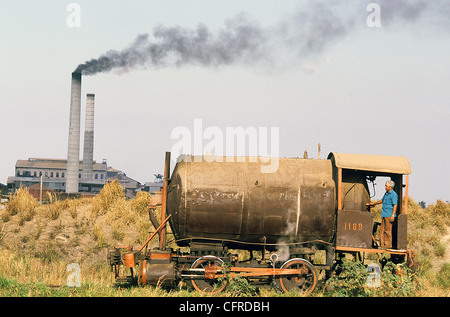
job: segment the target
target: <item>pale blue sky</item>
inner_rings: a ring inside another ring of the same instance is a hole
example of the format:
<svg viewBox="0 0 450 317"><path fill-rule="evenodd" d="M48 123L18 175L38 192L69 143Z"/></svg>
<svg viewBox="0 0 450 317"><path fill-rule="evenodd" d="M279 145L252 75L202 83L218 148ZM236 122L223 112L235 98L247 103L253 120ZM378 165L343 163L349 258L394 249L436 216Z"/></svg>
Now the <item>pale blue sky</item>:
<svg viewBox="0 0 450 317"><path fill-rule="evenodd" d="M162 173L164 152L171 149L175 141L170 139L171 131L178 126L193 128L194 118L202 118L204 127L217 126L225 131L225 127L280 127L280 156L302 156L306 148L312 157L317 157L317 142L322 144L322 157L334 152L407 156L412 166L410 193L413 199L430 203L438 199L449 200L450 150L448 145L450 113L450 28L438 14L425 14L417 19L399 19L392 23L383 20L382 5L382 28L369 28L365 23L368 14L362 1L343 1L339 9L357 21L345 36L335 38L315 55L291 57L292 52L278 51L273 56L277 65L229 65L213 69L196 66L139 69L83 77L83 112L86 93L96 93L94 160L107 158L109 164L141 182L153 181L153 173ZM6 183L7 176L13 176L15 160L36 157L66 158L67 148L71 73L79 64L113 49L121 50L134 40L139 33L150 33L158 25L196 28L200 22L213 32L224 27L224 21L242 12L265 29L270 29L296 12L309 12L312 1L278 0L213 1L199 0L176 1L2 1L0 9L0 123L3 131L0 161L0 183ZM81 6L81 28L68 28L66 6L72 2Z"/></svg>

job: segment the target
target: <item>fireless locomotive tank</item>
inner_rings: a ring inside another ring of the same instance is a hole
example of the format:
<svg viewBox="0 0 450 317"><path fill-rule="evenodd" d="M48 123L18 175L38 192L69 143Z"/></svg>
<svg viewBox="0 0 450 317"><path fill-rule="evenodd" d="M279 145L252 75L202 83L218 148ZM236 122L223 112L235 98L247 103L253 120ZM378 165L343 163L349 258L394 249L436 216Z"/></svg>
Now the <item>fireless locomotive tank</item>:
<svg viewBox="0 0 450 317"><path fill-rule="evenodd" d="M176 287L182 281L201 293L215 294L225 289L229 278L240 276L258 285L267 284L282 292L296 291L306 295L314 291L321 276L326 281L349 252L356 259L364 259L365 253L388 254L395 263L406 263L410 268L414 267L414 255L407 247L407 206L409 177L411 166L405 157L354 154L330 153L327 159L181 156L170 176L170 153L166 152L161 203L154 202L149 207L149 216L155 230L137 251L131 246L121 246L108 253L108 260L114 272L116 281L168 287ZM377 177L389 178L395 182L395 189L398 196L397 215L392 232L392 249L381 249L376 239L378 226L367 204L370 200L369 182L374 185ZM166 225L168 221L171 227L178 248L168 247L166 240ZM150 241L159 234L159 247L149 247ZM246 250L247 257L234 253L234 249ZM160 223L154 214L160 204ZM316 270L324 270L325 274L319 274ZM124 277L123 272L132 273Z"/></svg>
<svg viewBox="0 0 450 317"><path fill-rule="evenodd" d="M172 174L168 190L167 203L168 211L171 215L171 226L179 246L187 245L192 238L219 239L231 245L235 241L246 243L264 243L266 248L270 250L270 244L307 241L313 239L319 239L329 242L333 237L335 222L335 184L332 177L332 165L330 160L315 160L292 158L278 158L278 169L272 173L261 173L262 167L268 164L257 158L230 158L221 158L223 162L207 161L200 157L186 156L180 158ZM240 244L244 249L246 244ZM239 249L239 244L233 246Z"/></svg>

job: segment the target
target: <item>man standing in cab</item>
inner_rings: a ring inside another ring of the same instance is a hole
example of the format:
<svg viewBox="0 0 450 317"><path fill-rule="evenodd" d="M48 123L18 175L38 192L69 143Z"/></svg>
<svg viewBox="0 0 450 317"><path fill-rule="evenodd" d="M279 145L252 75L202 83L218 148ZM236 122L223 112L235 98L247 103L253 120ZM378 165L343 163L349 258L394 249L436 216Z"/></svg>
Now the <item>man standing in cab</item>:
<svg viewBox="0 0 450 317"><path fill-rule="evenodd" d="M386 192L381 200L374 202L366 204L369 206L374 206L378 204L382 204L382 209L381 214L382 220L380 234L380 248L385 249L392 248L392 232L393 224L395 220L398 204L398 195L393 189L395 185L394 181L390 180L386 182L385 187Z"/></svg>

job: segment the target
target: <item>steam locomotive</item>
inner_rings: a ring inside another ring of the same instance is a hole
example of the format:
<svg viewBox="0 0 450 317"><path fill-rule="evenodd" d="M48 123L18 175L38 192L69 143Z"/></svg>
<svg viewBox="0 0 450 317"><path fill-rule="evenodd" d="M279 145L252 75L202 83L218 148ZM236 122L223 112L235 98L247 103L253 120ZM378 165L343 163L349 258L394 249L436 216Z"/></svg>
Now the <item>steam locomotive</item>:
<svg viewBox="0 0 450 317"><path fill-rule="evenodd" d="M413 253L407 249L407 214L408 184L411 167L406 157L332 153L325 159L232 157L180 156L170 178L170 152L166 154L161 206L161 221L157 220L153 212L156 206L150 206L150 218L156 230L138 250L128 247L118 247L108 253L108 261L115 273L116 281L173 287L182 281L203 293L214 294L226 289L227 277L240 276L254 283L269 284L283 292L297 291L306 294L313 292L318 283L320 271L324 271L325 278L329 277L338 262L348 253L364 259L363 253L390 254L390 258L413 265ZM369 184L378 177L390 177L396 184L394 189L399 196L398 209L393 231L393 245L391 249L380 249L374 237L377 226L366 204L370 202ZM168 248L166 241L168 222L178 248ZM277 169L269 173L263 172L268 160L277 160ZM149 249L148 244L158 234L160 247ZM238 254L239 250L246 250L248 257L244 259ZM128 269L131 275L122 275Z"/></svg>

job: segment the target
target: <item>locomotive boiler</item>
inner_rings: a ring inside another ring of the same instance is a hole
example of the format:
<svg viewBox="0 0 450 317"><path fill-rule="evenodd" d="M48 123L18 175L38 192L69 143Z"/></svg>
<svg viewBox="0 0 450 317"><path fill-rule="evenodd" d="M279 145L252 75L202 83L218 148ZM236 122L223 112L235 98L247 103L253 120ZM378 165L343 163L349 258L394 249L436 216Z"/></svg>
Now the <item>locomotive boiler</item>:
<svg viewBox="0 0 450 317"><path fill-rule="evenodd" d="M252 163L248 157L243 162L231 161L194 162L195 158L183 158L175 167L168 190L168 209L172 216L171 223L176 240L185 246L193 238L200 238L204 241L223 241L226 246L238 248L244 244L233 244L232 240L247 244L265 245L266 249L272 251L276 249L276 244L281 241L302 242L314 239L320 239L331 243L333 237L335 220L335 186L332 176L332 166L330 160L315 160L284 158L279 159L277 171L272 173L261 173L261 167L266 164L258 159Z"/></svg>
<svg viewBox="0 0 450 317"><path fill-rule="evenodd" d="M238 275L256 283L268 283L279 290L287 292L294 290L308 294L314 290L318 282L318 271L323 269L328 277L343 254L386 253L396 260L412 263L413 255L407 248L406 234L408 181L411 168L408 160L404 157L332 153L325 159L181 156L170 176L170 153L166 153L166 159L160 222L151 214L156 206L150 206L150 218L156 230L142 247L134 251L132 247L120 247L109 253L108 258L115 271L117 281L125 281L156 285L173 286L182 281L201 292L216 293L226 288L227 278ZM366 204L370 202L369 184L378 177L388 177L396 182L395 190L399 195L398 216L395 224L393 247L388 250L379 249L374 236L376 225ZM166 244L166 226L168 222L178 248L168 248ZM269 173L263 172L268 160L277 160L277 169ZM158 234L160 247L150 249L146 246ZM248 250L249 257L241 260L235 250ZM130 268L131 275L122 277L120 267ZM325 254L321 259L317 256L318 252Z"/></svg>

